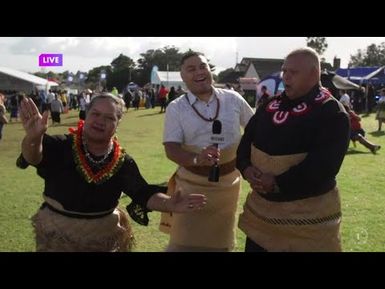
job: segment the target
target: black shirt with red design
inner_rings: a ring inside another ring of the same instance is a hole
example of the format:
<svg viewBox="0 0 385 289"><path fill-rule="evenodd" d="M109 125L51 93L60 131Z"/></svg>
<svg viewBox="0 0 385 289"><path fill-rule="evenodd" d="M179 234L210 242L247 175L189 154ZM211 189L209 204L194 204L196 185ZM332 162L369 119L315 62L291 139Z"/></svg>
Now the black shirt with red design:
<svg viewBox="0 0 385 289"><path fill-rule="evenodd" d="M261 195L265 198L274 201L287 201L301 199L326 193L336 185L335 178L341 166L349 144L350 125L348 116L341 104L324 89L316 85L307 95L291 101L284 93L258 108L246 127L237 152L237 168L243 173L244 169L251 165L250 157L251 151L251 145L272 156L287 155L302 153L307 153L306 159L275 178L280 192Z"/></svg>

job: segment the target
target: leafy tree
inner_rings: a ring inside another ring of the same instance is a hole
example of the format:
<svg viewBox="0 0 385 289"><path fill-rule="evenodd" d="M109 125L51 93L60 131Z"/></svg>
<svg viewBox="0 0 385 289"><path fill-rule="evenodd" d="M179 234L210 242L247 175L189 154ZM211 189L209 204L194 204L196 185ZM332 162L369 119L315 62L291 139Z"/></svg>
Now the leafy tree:
<svg viewBox="0 0 385 289"><path fill-rule="evenodd" d="M102 83L100 77L103 70L105 72L107 77L112 71L112 67L108 65L109 66L102 66L96 67L92 69L88 72L88 75L86 81L87 86L94 90L95 89L97 88L99 84L105 85Z"/></svg>
<svg viewBox="0 0 385 289"><path fill-rule="evenodd" d="M385 65L385 42L382 42L382 43L378 45L374 44L369 45L364 51L360 49L359 48L357 52L355 55L351 55L350 61L349 62L349 66L351 67L364 66L376 66Z"/></svg>
<svg viewBox="0 0 385 289"><path fill-rule="evenodd" d="M135 61L133 60L129 57L122 54L121 54L111 62L112 70L115 71L123 69L134 69L135 67Z"/></svg>
<svg viewBox="0 0 385 289"><path fill-rule="evenodd" d="M41 72L36 72L34 73L33 74L33 75L43 78L45 78L46 80L47 76L47 73Z"/></svg>
<svg viewBox="0 0 385 289"><path fill-rule="evenodd" d="M225 70L220 72L218 75L218 82L221 83L234 83L238 82L238 78L241 76L241 72L237 71L236 72L234 68L229 68Z"/></svg>
<svg viewBox="0 0 385 289"><path fill-rule="evenodd" d="M321 57L323 54L326 50L328 46L327 42L325 37L307 37L306 40L307 46L313 48ZM324 59L323 60L324 62Z"/></svg>
<svg viewBox="0 0 385 289"><path fill-rule="evenodd" d="M132 74L135 69L135 61L129 57L121 54L111 62L112 72L107 74L106 83L107 88L110 92L114 86L121 92L132 79Z"/></svg>
<svg viewBox="0 0 385 289"><path fill-rule="evenodd" d="M137 71L137 74L140 79L138 79L138 83L146 83L150 82L151 72L154 65L158 66L160 71L179 71L180 61L184 53L179 52L179 49L173 46L167 46L163 48L154 50L154 49L147 50L145 53L140 54L141 58L138 59L138 63L139 71Z"/></svg>

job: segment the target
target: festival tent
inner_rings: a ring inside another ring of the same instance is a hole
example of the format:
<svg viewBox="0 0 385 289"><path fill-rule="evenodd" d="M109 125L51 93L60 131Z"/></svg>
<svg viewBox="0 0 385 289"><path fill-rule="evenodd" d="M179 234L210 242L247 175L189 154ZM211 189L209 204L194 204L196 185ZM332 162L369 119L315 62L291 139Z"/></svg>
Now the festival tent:
<svg viewBox="0 0 385 289"><path fill-rule="evenodd" d="M328 88L342 89L345 90L355 90L360 89L360 86L353 82L345 78L340 76L337 74L333 72L327 71L325 71L321 73L321 81L322 85Z"/></svg>
<svg viewBox="0 0 385 289"><path fill-rule="evenodd" d="M281 72L280 71L271 74L260 80L260 81L257 86L257 95L260 96L261 94L261 87L266 85L267 91L270 95L274 95L278 94L284 90L284 88L281 76Z"/></svg>
<svg viewBox="0 0 385 289"><path fill-rule="evenodd" d="M369 80L373 81L374 80L379 80L381 81L385 76L385 66L382 66L380 67L371 73L362 78L367 81Z"/></svg>
<svg viewBox="0 0 385 289"><path fill-rule="evenodd" d="M361 88L356 84L340 76L333 72L329 71L323 71L321 74L321 82L323 86L327 88L331 91L334 96L339 89L350 90L356 90ZM260 95L262 85L266 86L269 94L274 95L281 93L284 89L283 80L282 82L281 72L276 72L261 80L258 84L257 89L257 94Z"/></svg>
<svg viewBox="0 0 385 289"><path fill-rule="evenodd" d="M180 85L183 89L187 89L180 75L180 71L153 71L153 73L151 73L151 83L153 84L157 84L161 85L162 83L165 87L169 88L173 86L174 86L176 90Z"/></svg>
<svg viewBox="0 0 385 289"><path fill-rule="evenodd" d="M9 90L24 91L25 93L29 93L34 92L35 88L41 89L45 89L59 84L53 82L47 81L47 80L28 73L9 68L5 67L0 67L0 90Z"/></svg>
<svg viewBox="0 0 385 289"><path fill-rule="evenodd" d="M378 86L383 86L385 83L385 66L380 67L376 66L374 67L364 67L344 68L340 68L336 70L337 74L350 80L360 85L369 83Z"/></svg>

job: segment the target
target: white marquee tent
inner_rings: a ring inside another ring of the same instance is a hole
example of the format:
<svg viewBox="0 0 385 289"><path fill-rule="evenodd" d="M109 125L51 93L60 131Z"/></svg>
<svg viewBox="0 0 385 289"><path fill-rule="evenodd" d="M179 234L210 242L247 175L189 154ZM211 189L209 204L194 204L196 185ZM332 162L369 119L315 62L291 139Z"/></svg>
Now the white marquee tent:
<svg viewBox="0 0 385 289"><path fill-rule="evenodd" d="M176 90L180 85L183 89L187 89L180 75L180 71L154 71L151 75L151 83L154 84L163 84L164 86L169 88L173 86L174 86Z"/></svg>
<svg viewBox="0 0 385 289"><path fill-rule="evenodd" d="M10 90L23 91L27 93L33 92L35 88L47 90L52 86L57 86L58 84L54 82L36 76L28 73L9 68L5 67L0 67L0 90Z"/></svg>

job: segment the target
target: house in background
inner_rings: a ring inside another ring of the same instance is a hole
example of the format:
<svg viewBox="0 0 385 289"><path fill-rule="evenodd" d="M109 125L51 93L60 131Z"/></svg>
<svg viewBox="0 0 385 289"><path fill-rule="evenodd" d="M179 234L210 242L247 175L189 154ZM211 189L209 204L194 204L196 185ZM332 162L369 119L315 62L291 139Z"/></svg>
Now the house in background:
<svg viewBox="0 0 385 289"><path fill-rule="evenodd" d="M243 58L240 63L236 65L235 70L241 72L243 78L256 78L258 81L275 72L280 71L284 61L283 59L261 58Z"/></svg>
<svg viewBox="0 0 385 289"><path fill-rule="evenodd" d="M241 60L241 62L236 65L234 69L235 71L239 72L242 78L255 78L259 81L274 73L281 71L282 66L284 62L284 59L262 58L254 58L246 57ZM333 61L333 66L329 63L325 62L321 62L321 70L334 71L340 67L340 59L335 57Z"/></svg>

